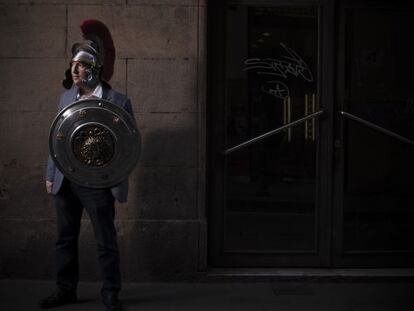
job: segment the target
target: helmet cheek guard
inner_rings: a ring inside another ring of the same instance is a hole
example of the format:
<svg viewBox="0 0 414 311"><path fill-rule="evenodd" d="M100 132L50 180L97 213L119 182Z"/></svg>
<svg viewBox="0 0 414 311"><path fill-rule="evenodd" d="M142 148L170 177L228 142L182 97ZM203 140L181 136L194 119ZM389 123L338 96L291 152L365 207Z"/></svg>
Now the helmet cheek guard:
<svg viewBox="0 0 414 311"><path fill-rule="evenodd" d="M86 79L82 79L82 83L88 87L90 88L94 88L99 83L100 79L99 75L100 71L97 67L92 66L86 70L87 74L87 75Z"/></svg>

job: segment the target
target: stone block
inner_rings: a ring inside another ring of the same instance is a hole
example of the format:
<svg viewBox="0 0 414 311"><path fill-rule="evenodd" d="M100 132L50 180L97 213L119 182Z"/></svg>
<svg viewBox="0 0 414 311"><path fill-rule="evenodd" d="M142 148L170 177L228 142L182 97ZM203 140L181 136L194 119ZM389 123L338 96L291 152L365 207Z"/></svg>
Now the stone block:
<svg viewBox="0 0 414 311"><path fill-rule="evenodd" d="M131 174L129 180L129 196L127 204L120 204L117 210L118 218L122 220L127 219L197 219L197 169L193 168L169 167L138 167Z"/></svg>
<svg viewBox="0 0 414 311"><path fill-rule="evenodd" d="M200 219L199 240L199 258L198 265L199 271L207 271L208 267L208 230L207 221L205 217L202 218L204 219Z"/></svg>
<svg viewBox="0 0 414 311"><path fill-rule="evenodd" d="M34 160L36 163L41 159L46 159L48 152L48 139L49 129L55 114L54 112L0 112L0 140L4 146L7 146L7 148L2 149L0 155L0 161L3 163L7 163L10 161L15 161L21 165L27 165L33 163Z"/></svg>
<svg viewBox="0 0 414 311"><path fill-rule="evenodd" d="M168 166L195 167L197 164L197 114L193 113L150 113L148 114L136 114L137 123L142 139L142 151L138 166Z"/></svg>
<svg viewBox="0 0 414 311"><path fill-rule="evenodd" d="M24 4L29 4L29 1L31 0L0 0L0 3L1 5L6 4L13 4L17 5Z"/></svg>
<svg viewBox="0 0 414 311"><path fill-rule="evenodd" d="M132 281L150 281L180 279L196 274L197 269L198 257L198 243L199 225L197 221L125 221L120 223L119 240L121 251L121 270L125 280Z"/></svg>
<svg viewBox="0 0 414 311"><path fill-rule="evenodd" d="M127 83L126 79L127 75L126 70L127 70L126 65L126 60L119 60L119 59L115 61L114 69L114 73L113 76L109 82L109 83L113 89L124 94L126 94L127 90Z"/></svg>
<svg viewBox="0 0 414 311"><path fill-rule="evenodd" d="M1 217L23 217L28 218L33 217L37 218L50 216L51 211L49 202L45 192L45 168L48 152L48 130L54 113L25 112L4 112L0 114L0 140L5 148L1 148L0 157L0 203L2 206L0 213Z"/></svg>
<svg viewBox="0 0 414 311"><path fill-rule="evenodd" d="M198 89L197 92L198 96L197 100L199 113L198 120L198 127L199 131L198 140L198 150L199 148L198 157L199 168L198 177L199 182L198 195L198 203L199 215L206 215L206 208L205 204L206 200L206 195L205 191L206 187L206 156L207 152L206 148L207 144L207 100L206 102L207 94L207 8L201 6L198 8L199 12L199 36L198 40L199 44L198 55L198 68L197 77L198 81L197 85Z"/></svg>
<svg viewBox="0 0 414 311"><path fill-rule="evenodd" d="M126 0L0 0L0 4L29 4L33 5L34 4L58 4L79 5L122 5L126 4Z"/></svg>
<svg viewBox="0 0 414 311"><path fill-rule="evenodd" d="M2 87L0 90L0 96L3 100L0 104L0 111L25 111L29 112L40 111L57 111L60 94L64 89L61 85L64 71L68 67L68 62L63 59L0 59L0 69L2 73L0 77L0 84Z"/></svg>
<svg viewBox="0 0 414 311"><path fill-rule="evenodd" d="M180 6L178 5L187 6L197 6L199 1L200 0L128 0L128 4L131 5L167 5Z"/></svg>
<svg viewBox="0 0 414 311"><path fill-rule="evenodd" d="M0 241L0 276L10 278L17 278L21 277L28 278L50 278L54 276L55 266L55 233L56 231L55 222L51 220L43 220L39 221L15 219L0 219L0 235L3 237Z"/></svg>
<svg viewBox="0 0 414 311"><path fill-rule="evenodd" d="M128 95L134 103L135 112L197 112L197 69L195 60L185 58L166 60L128 60Z"/></svg>
<svg viewBox="0 0 414 311"><path fill-rule="evenodd" d="M52 196L46 193L45 184L45 173L46 167L44 159L40 159L29 165L23 165L14 159L7 163L0 163L0 217L4 218L33 220L54 219L55 213L52 202Z"/></svg>
<svg viewBox="0 0 414 311"><path fill-rule="evenodd" d="M195 59L197 47L197 8L180 6L176 7L170 6L68 6L68 42L67 53L69 56L71 45L75 42L81 41L81 35L79 27L80 23L84 20L89 18L92 11L94 18L100 20L106 24L110 30L113 37L117 55L118 58L181 58L187 57Z"/></svg>
<svg viewBox="0 0 414 311"><path fill-rule="evenodd" d="M198 26L199 28L198 47L199 45L198 52L198 74L199 84L198 82L199 90L199 99L205 99L206 95L207 73L207 7L198 7L199 15L199 22ZM206 111L204 109L199 111Z"/></svg>
<svg viewBox="0 0 414 311"><path fill-rule="evenodd" d="M198 68L197 77L198 81L197 85L198 89L197 90L198 98L197 98L199 117L199 121L200 135L204 136L203 140L205 140L206 132L206 120L207 100L206 102L207 94L207 9L204 7L199 7L199 33L200 35L198 40L199 44L198 57ZM201 146L205 146L205 142L200 141ZM200 154L205 154L205 150L203 150Z"/></svg>
<svg viewBox="0 0 414 311"><path fill-rule="evenodd" d="M52 6L43 6L21 5L17 6L5 5L0 7L0 57L10 57L14 58L31 57L39 58L44 57L63 57L65 53L66 23L66 11L65 6L54 5Z"/></svg>

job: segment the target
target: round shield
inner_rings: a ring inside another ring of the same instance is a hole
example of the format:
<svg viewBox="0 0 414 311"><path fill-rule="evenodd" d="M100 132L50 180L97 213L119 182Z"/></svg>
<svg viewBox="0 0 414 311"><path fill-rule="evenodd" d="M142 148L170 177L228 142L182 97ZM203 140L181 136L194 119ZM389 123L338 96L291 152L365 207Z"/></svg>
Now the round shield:
<svg viewBox="0 0 414 311"><path fill-rule="evenodd" d="M75 102L62 110L57 116L52 124L49 137L49 145L50 153L58 169L70 180L80 185L91 188L107 188L115 185L125 179L135 166L138 160L140 152L140 136L133 118L129 113L119 106L111 102L100 99L88 99Z"/></svg>

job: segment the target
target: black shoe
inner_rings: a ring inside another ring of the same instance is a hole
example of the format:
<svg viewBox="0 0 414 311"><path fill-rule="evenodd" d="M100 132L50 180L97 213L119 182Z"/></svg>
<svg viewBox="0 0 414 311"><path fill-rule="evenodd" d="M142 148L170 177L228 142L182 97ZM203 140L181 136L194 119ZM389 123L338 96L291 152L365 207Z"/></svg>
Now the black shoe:
<svg viewBox="0 0 414 311"><path fill-rule="evenodd" d="M119 299L118 298L118 294L114 292L103 292L102 295L102 301L105 306L106 306L107 310L114 310L118 311L122 309L122 305Z"/></svg>
<svg viewBox="0 0 414 311"><path fill-rule="evenodd" d="M75 303L77 300L76 292L74 291L66 291L58 289L53 293L53 294L39 301L39 307L42 308L51 308L60 306L66 304Z"/></svg>

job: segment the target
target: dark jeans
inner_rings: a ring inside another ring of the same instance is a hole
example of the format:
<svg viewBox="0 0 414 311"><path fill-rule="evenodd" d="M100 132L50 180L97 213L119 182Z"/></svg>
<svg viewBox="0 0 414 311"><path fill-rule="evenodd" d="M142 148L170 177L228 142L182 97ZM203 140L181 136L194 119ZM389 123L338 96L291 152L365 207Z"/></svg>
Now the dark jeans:
<svg viewBox="0 0 414 311"><path fill-rule="evenodd" d="M55 197L55 204L57 215L57 223L58 237L56 245L57 259L57 285L59 289L66 290L76 290L79 277L78 264L78 243L82 213L84 208L87 211L94 229L95 237L97 244L99 264L103 275L103 284L102 291L108 291L117 292L121 289L121 284L119 264L119 252L117 242L117 236L114 224L115 209L114 204L114 199L110 189L96 189L86 188L73 183L65 179L61 189Z"/></svg>

